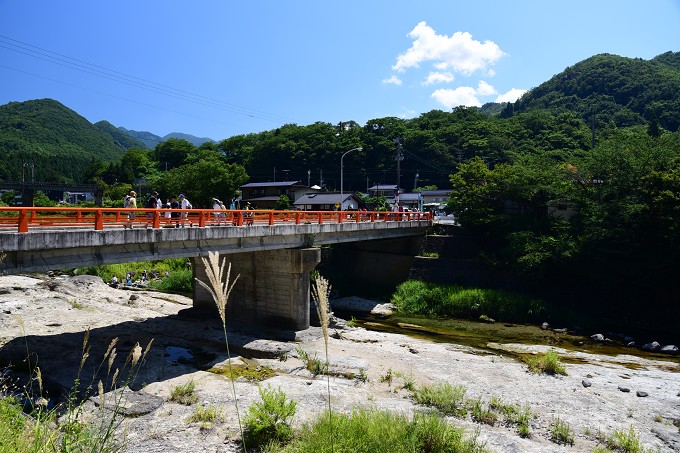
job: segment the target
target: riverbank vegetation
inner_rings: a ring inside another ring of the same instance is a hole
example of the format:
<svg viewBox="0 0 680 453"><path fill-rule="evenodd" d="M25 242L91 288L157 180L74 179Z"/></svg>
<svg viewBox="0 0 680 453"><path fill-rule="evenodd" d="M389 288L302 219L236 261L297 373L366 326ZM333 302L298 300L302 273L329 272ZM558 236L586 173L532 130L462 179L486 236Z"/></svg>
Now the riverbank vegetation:
<svg viewBox="0 0 680 453"><path fill-rule="evenodd" d="M182 294L192 294L192 272L189 260L184 257L164 260L137 262L86 267L74 269L74 275L82 274L100 276L105 283L111 283L114 276L120 284L126 284L126 276L130 275L132 282L140 282L150 287L161 291ZM145 274L146 281L141 282Z"/></svg>
<svg viewBox="0 0 680 453"><path fill-rule="evenodd" d="M415 280L409 280L398 286L391 299L401 313L434 317L456 317L477 320L484 317L507 322L538 322L544 314L545 308L540 300L521 294L501 290L477 288L470 288L458 285L444 285Z"/></svg>

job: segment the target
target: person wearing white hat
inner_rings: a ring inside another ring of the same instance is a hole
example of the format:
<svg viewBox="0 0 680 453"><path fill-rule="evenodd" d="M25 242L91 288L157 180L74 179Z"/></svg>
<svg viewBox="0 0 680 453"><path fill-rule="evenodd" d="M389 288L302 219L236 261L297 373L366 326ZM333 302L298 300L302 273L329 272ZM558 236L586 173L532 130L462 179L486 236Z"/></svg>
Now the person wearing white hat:
<svg viewBox="0 0 680 453"><path fill-rule="evenodd" d="M180 208L183 209L192 209L193 207L192 205L182 192L178 197L180 202ZM182 219L181 226L184 227L184 225L188 219L188 213L183 211L182 215ZM191 223L188 225L193 226Z"/></svg>

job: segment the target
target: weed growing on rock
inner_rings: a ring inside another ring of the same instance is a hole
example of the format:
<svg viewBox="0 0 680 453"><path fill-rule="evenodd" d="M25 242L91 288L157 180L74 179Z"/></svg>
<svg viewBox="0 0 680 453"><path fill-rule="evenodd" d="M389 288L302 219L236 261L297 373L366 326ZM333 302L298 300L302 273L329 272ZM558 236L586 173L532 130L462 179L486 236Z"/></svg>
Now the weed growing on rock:
<svg viewBox="0 0 680 453"><path fill-rule="evenodd" d="M198 397L195 393L195 383L193 379L185 383L176 386L171 389L170 401L185 405L191 405L198 402Z"/></svg>
<svg viewBox="0 0 680 453"><path fill-rule="evenodd" d="M496 422L498 417L496 413L491 409L490 405L483 403L479 397L478 399L470 401L470 412L472 417L475 421L493 426Z"/></svg>
<svg viewBox="0 0 680 453"><path fill-rule="evenodd" d="M300 347L296 347L296 351L300 359L304 364L306 369L311 372L314 376L328 374L328 367L321 360L317 358L316 354L311 358L306 351Z"/></svg>
<svg viewBox="0 0 680 453"><path fill-rule="evenodd" d="M550 440L555 443L565 445L573 445L574 441L574 434L569 424L558 417L552 420L550 427Z"/></svg>
<svg viewBox="0 0 680 453"><path fill-rule="evenodd" d="M562 375L566 375L566 368L562 365L560 357L553 349L543 354L539 354L530 358L527 363L530 371L536 373L543 373L553 375L559 374Z"/></svg>
<svg viewBox="0 0 680 453"><path fill-rule="evenodd" d="M609 452L636 453L651 453L652 450L644 448L639 440L639 436L632 426L627 430L614 430L610 436L604 436L601 432L597 439L607 447L598 446L596 450L602 453Z"/></svg>
<svg viewBox="0 0 680 453"><path fill-rule="evenodd" d="M424 385L413 393L416 402L435 408L445 415L462 416L467 414L465 395L467 390L464 386L460 385L454 386L446 382L440 384L429 386Z"/></svg>
<svg viewBox="0 0 680 453"><path fill-rule="evenodd" d="M200 405L195 408L194 412L187 420L188 423L199 423L202 429L210 429L214 423L224 421L224 416L222 410L211 405L205 406Z"/></svg>

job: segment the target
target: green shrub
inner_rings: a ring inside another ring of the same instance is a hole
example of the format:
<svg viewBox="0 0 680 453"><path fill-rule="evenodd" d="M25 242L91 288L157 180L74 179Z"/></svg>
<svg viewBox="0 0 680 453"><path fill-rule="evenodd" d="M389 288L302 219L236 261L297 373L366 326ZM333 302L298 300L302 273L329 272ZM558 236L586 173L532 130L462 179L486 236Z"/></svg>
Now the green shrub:
<svg viewBox="0 0 680 453"><path fill-rule="evenodd" d="M246 446L258 448L267 444L288 442L293 437L293 430L290 424L290 420L296 412L296 402L288 400L284 392L280 389L274 389L260 386L259 391L262 401L256 402L249 407L244 423L244 438Z"/></svg>
<svg viewBox="0 0 680 453"><path fill-rule="evenodd" d="M101 266L92 266L74 269L74 273L78 275L86 274L99 276L105 282L109 282L113 276L116 276L120 282L124 282L126 274L130 273L134 276L133 280L139 279L145 269L150 278L153 273L159 275L159 280L150 279L150 286L162 291L184 293L190 293L192 290L192 270L187 268L188 259L184 258L175 258L165 260L105 265ZM165 277L165 271L168 271L168 277Z"/></svg>
<svg viewBox="0 0 680 453"><path fill-rule="evenodd" d="M192 281L193 277L191 269L179 269L169 272L168 277L164 277L159 280L152 280L150 284L151 287L160 291L175 293L187 294L192 292Z"/></svg>
<svg viewBox="0 0 680 453"><path fill-rule="evenodd" d="M539 354L530 358L528 361L528 367L531 372L548 374L553 375L559 374L562 375L566 375L566 369L562 364L559 356L553 349L544 354Z"/></svg>
<svg viewBox="0 0 680 453"><path fill-rule="evenodd" d="M476 319L483 315L507 322L517 322L536 321L544 310L542 302L523 295L499 290L472 288L467 288L457 285L442 285L414 280L409 280L398 286L391 300L398 308L400 312L408 314L417 314L435 317L456 317Z"/></svg>

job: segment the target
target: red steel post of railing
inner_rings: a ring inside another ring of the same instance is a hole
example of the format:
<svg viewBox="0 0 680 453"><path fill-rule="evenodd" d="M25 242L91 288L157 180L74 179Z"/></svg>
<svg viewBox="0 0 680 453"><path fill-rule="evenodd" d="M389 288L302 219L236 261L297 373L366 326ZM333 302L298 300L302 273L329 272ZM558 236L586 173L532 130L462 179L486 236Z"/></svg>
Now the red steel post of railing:
<svg viewBox="0 0 680 453"><path fill-rule="evenodd" d="M29 232L28 231L28 213L27 211L23 209L19 211L18 226L18 232L23 233Z"/></svg>
<svg viewBox="0 0 680 453"><path fill-rule="evenodd" d="M76 223L80 224L82 221L82 214L80 210L76 212Z"/></svg>
<svg viewBox="0 0 680 453"><path fill-rule="evenodd" d="M298 225L300 224L300 220L301 214L300 212L295 212L295 224Z"/></svg>
<svg viewBox="0 0 680 453"><path fill-rule="evenodd" d="M198 226L201 227L205 227L206 225L206 213L208 217L210 214L210 212L202 211L200 211L199 214L199 219Z"/></svg>
<svg viewBox="0 0 680 453"><path fill-rule="evenodd" d="M344 211L339 211L338 214L338 223L343 223Z"/></svg>
<svg viewBox="0 0 680 453"><path fill-rule="evenodd" d="M95 213L95 230L99 230L99 231L103 230L103 212L100 210L96 210Z"/></svg>
<svg viewBox="0 0 680 453"><path fill-rule="evenodd" d="M159 210L155 210L153 213L153 228L160 228L160 212Z"/></svg>
<svg viewBox="0 0 680 453"><path fill-rule="evenodd" d="M318 224L323 224L323 214L322 212L318 212L317 214L318 218Z"/></svg>
<svg viewBox="0 0 680 453"><path fill-rule="evenodd" d="M269 213L269 226L274 225L274 213L275 212L271 211Z"/></svg>

